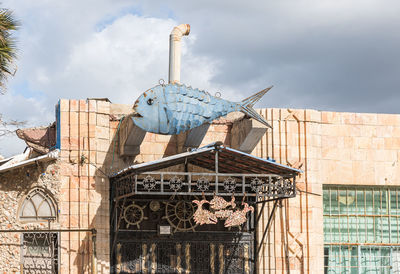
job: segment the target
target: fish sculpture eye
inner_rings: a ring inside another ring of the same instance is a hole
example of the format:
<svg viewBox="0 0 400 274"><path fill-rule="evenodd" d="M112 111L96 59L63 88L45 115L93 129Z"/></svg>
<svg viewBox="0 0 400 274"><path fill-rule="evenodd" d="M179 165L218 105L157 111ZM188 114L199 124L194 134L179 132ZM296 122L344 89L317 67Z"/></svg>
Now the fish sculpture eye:
<svg viewBox="0 0 400 274"><path fill-rule="evenodd" d="M147 100L147 104L150 105L152 105L154 102L154 100L150 98L150 99Z"/></svg>

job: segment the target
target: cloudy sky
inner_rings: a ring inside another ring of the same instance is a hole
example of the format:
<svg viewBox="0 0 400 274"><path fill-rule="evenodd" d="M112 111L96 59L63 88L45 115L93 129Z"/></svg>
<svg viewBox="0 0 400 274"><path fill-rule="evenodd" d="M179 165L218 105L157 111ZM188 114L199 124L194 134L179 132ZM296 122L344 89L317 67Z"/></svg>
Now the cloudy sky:
<svg viewBox="0 0 400 274"><path fill-rule="evenodd" d="M181 82L215 93L220 90L222 97L239 100L273 83L274 87L256 107L283 107L358 112L400 113L400 2L382 0L264 1L203 1L167 1L163 0L143 1L121 0L2 0L2 7L12 9L22 25L17 34L19 51L18 70L14 78L8 81L8 93L0 98L0 112L5 118L25 120L28 126L47 125L54 120L54 106L60 98L86 99L92 97L107 97L114 103L133 103L139 94L158 83L159 78L168 79L168 38L173 26L188 22L191 26L191 35L184 39ZM8 156L21 152L25 145L14 137L0 138L0 154Z"/></svg>

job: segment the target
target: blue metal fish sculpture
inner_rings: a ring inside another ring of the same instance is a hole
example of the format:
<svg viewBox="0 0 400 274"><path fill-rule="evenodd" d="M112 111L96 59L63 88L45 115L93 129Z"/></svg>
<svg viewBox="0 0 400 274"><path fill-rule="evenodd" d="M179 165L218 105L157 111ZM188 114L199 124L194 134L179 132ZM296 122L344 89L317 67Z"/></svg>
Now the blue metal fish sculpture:
<svg viewBox="0 0 400 274"><path fill-rule="evenodd" d="M260 114L257 113L252 107L272 86L261 91L237 103L229 101L213 96L206 92L183 85L173 84L158 85L144 92L136 101L133 108L132 119L136 125L145 131L154 133L167 135L178 134L206 123L210 122L231 112L240 111L269 127L271 127Z"/></svg>

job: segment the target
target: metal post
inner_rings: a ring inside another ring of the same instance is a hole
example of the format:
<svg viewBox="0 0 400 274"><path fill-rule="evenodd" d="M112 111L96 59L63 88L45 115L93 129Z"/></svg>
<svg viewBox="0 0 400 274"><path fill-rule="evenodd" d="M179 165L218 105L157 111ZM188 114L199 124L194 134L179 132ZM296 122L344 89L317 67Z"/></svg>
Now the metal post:
<svg viewBox="0 0 400 274"><path fill-rule="evenodd" d="M219 153L217 148L216 150L215 157L215 174L216 172L215 179L215 193L218 194L218 171L219 173L218 164L218 157Z"/></svg>
<svg viewBox="0 0 400 274"><path fill-rule="evenodd" d="M119 230L120 222L123 216L123 210L125 207L126 198L124 198L121 210L119 215L118 220L116 224L116 228L114 228L115 235L114 236L113 242L111 250L111 254L114 254L116 244L118 236Z"/></svg>
<svg viewBox="0 0 400 274"><path fill-rule="evenodd" d="M215 173L216 173L220 172L218 170L218 157L219 153L217 149L215 155Z"/></svg>
<svg viewBox="0 0 400 274"><path fill-rule="evenodd" d="M264 232L259 245L258 249L257 249L255 258L257 258L260 251L266 235L268 232L271 225L272 221L273 218L276 210L277 205L280 200L275 200L272 210L265 228L264 227Z"/></svg>
<svg viewBox="0 0 400 274"><path fill-rule="evenodd" d="M96 246L96 241L97 231L94 229L92 232L92 274L97 274L97 263Z"/></svg>
<svg viewBox="0 0 400 274"><path fill-rule="evenodd" d="M259 214L255 214L256 216L256 221L255 226L257 227L259 221L262 215L261 213L263 212L265 205L267 201L263 200L265 201L261 201L259 202L263 204L262 205L260 212L259 210ZM258 204L257 202L254 204Z"/></svg>
<svg viewBox="0 0 400 274"><path fill-rule="evenodd" d="M361 273L361 245L358 245L357 247L358 251L357 264L358 268L357 266L357 273ZM340 246L339 247L340 249Z"/></svg>

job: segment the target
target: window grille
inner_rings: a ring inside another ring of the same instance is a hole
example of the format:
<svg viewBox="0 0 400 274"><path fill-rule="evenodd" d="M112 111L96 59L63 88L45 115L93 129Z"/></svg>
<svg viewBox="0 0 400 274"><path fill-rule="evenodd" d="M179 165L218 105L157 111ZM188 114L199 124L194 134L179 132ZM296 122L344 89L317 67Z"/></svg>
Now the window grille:
<svg viewBox="0 0 400 274"><path fill-rule="evenodd" d="M51 220L56 218L56 211L54 203L49 194L45 193L42 189L36 188L29 193L25 198L21 206L19 214L20 219L26 221L34 221Z"/></svg>
<svg viewBox="0 0 400 274"><path fill-rule="evenodd" d="M23 273L42 274L55 274L59 273L59 234L52 232L37 232L33 233L29 232L29 233L22 233L21 257L22 263Z"/></svg>
<svg viewBox="0 0 400 274"><path fill-rule="evenodd" d="M399 233L400 211L400 188L386 187L324 186L323 193L325 260L325 273L400 273L400 237Z"/></svg>

